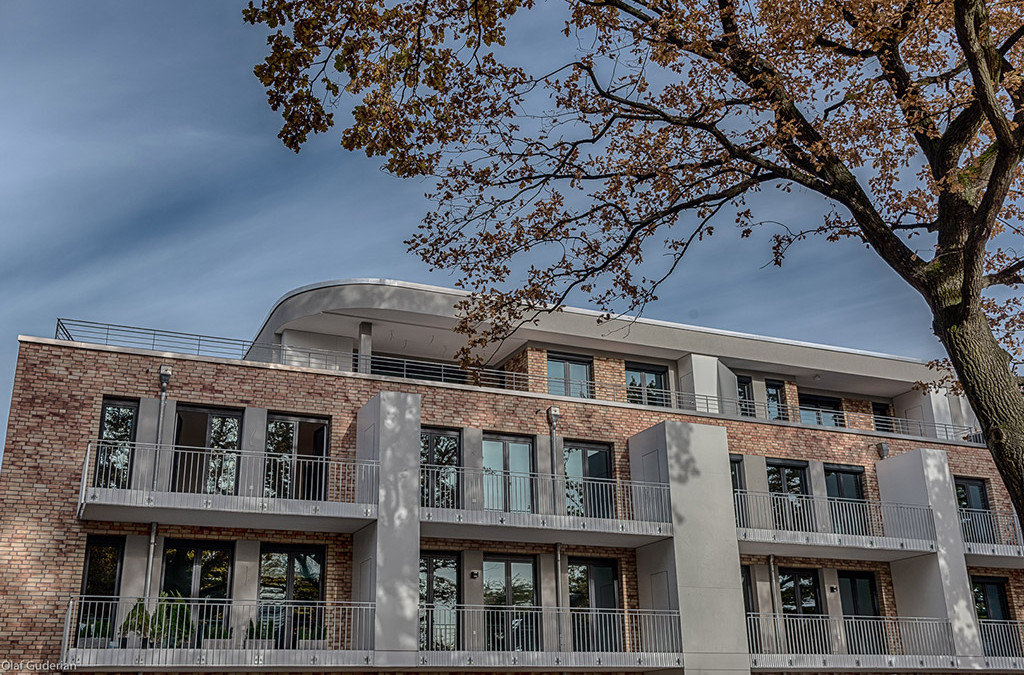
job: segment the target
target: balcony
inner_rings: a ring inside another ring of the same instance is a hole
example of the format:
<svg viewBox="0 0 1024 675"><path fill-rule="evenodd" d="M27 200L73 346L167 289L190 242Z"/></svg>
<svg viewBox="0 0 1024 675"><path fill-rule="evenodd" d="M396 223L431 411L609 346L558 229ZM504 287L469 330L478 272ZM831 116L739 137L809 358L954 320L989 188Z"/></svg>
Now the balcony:
<svg viewBox="0 0 1024 675"><path fill-rule="evenodd" d="M747 614L747 630L752 669L778 671L808 670L817 672L826 669L908 670L931 672L953 668L957 666L951 623L946 619L889 617L778 614Z"/></svg>
<svg viewBox="0 0 1024 675"><path fill-rule="evenodd" d="M625 546L633 547L672 536L670 495L668 484L631 481L567 477L548 474L500 471L464 467L425 465L421 467L421 531L424 536L444 536L466 538L496 538L517 541Z"/></svg>
<svg viewBox="0 0 1024 675"><path fill-rule="evenodd" d="M1019 520L1015 512L980 509L968 509L960 508L960 513L962 537L969 564L1017 568L1024 568L1024 541Z"/></svg>
<svg viewBox="0 0 1024 675"><path fill-rule="evenodd" d="M108 441L91 441L83 463L78 514L81 519L127 522L155 522L167 524L242 527L333 532L352 532L377 517L377 463L344 458L256 453L233 450Z"/></svg>
<svg viewBox="0 0 1024 675"><path fill-rule="evenodd" d="M339 602L243 601L200 599L163 598L150 600L148 605L140 598L105 598L77 596L69 600L64 627L61 660L77 670L144 670L207 671L220 668L254 670L329 668L365 668L373 662L374 606L370 604Z"/></svg>
<svg viewBox="0 0 1024 675"><path fill-rule="evenodd" d="M1024 670L1024 622L1018 621L986 620L979 620L980 635L985 656L985 668L1004 670Z"/></svg>
<svg viewBox="0 0 1024 675"><path fill-rule="evenodd" d="M517 670L546 669L562 670L582 668L637 671L680 667L682 663L679 613L674 611L608 609L574 609L526 606L467 606L444 607L435 605L420 607L420 647L419 664L424 667Z"/></svg>
<svg viewBox="0 0 1024 675"><path fill-rule="evenodd" d="M355 371L410 380L467 385L486 388L547 394L551 391L568 391L581 398L657 407L702 414L731 416L820 427L841 428L958 442L978 443L977 430L968 426L924 422L910 419L700 395L669 390L627 386L625 382L574 380L569 390L564 379L556 378L549 382L547 376L483 368L463 368L456 364L343 352L260 343L242 340L64 319L58 319L54 339L217 358L236 359L340 371Z"/></svg>
<svg viewBox="0 0 1024 675"><path fill-rule="evenodd" d="M926 506L806 495L757 492L734 490L737 531L741 553L770 553L877 560L895 560L924 552L933 552L937 544L932 510Z"/></svg>

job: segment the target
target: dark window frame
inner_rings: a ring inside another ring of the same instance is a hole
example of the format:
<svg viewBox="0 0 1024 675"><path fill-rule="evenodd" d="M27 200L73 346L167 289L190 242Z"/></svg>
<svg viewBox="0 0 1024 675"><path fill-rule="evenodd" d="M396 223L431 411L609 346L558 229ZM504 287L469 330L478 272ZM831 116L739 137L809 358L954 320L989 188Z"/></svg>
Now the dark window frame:
<svg viewBox="0 0 1024 675"><path fill-rule="evenodd" d="M769 419L781 421L789 421L789 406L792 404L787 400L785 382L781 380L766 378L765 383L766 397L767 415ZM772 402L768 397L772 391L777 391L778 395L778 402ZM772 405L778 405L777 410L772 410Z"/></svg>
<svg viewBox="0 0 1024 675"><path fill-rule="evenodd" d="M511 582L512 577L511 566L506 563L519 563L530 562L533 573L533 604L529 607L539 607L539 597L540 593L539 574L540 573L538 556L526 554L494 554L484 553L481 563L494 562L500 562L505 563L505 605L494 605L494 607L518 607L508 603L513 586Z"/></svg>
<svg viewBox="0 0 1024 675"><path fill-rule="evenodd" d="M594 364L594 357L590 355L585 355L547 351L545 364L549 395L560 395L574 398L595 399ZM587 377L583 384L586 390L586 395L578 395L573 392L573 385L582 381L570 377L570 364L587 366ZM562 377L551 378L550 373L551 362L561 363L563 367L563 373ZM551 392L552 381L560 382L564 392L560 394Z"/></svg>
<svg viewBox="0 0 1024 675"><path fill-rule="evenodd" d="M81 587L81 594L86 596L86 586L93 547L109 546L118 548L118 560L115 575L114 596L120 596L121 583L124 564L125 547L126 537L122 535L99 535L89 534L86 539L85 552L83 567Z"/></svg>
<svg viewBox="0 0 1024 675"><path fill-rule="evenodd" d="M669 407L671 395L670 390L669 370L667 366L634 362L624 362L624 373L627 398L627 402L639 405L646 405L658 407ZM629 385L628 375L630 371L657 376L661 378L662 387L649 387L643 382L638 386ZM629 398L637 390L640 395L640 401L634 401Z"/></svg>
<svg viewBox="0 0 1024 675"><path fill-rule="evenodd" d="M613 577L615 584L615 594L616 606L614 609L622 608L623 600L622 594L624 586L623 581L620 575L621 570L618 558L606 558L591 556L571 556L567 558L567 566L578 565L584 565L588 566L596 565L611 566L613 573ZM593 581L592 576L588 576L588 585L592 585ZM593 589L591 587L587 592L592 593Z"/></svg>
<svg viewBox="0 0 1024 675"><path fill-rule="evenodd" d="M320 572L319 595L317 601L325 600L328 563L327 550L326 545L313 545L266 543L260 542L259 563L257 571L257 598L259 594L259 589L262 578L263 564L263 554L268 553L284 553L289 555L289 562L294 554L320 554L322 562ZM307 601L294 600L294 567L289 563L286 567L286 586L285 590L286 596L290 596L284 602L309 602Z"/></svg>
<svg viewBox="0 0 1024 675"><path fill-rule="evenodd" d="M232 595L232 588L234 580L235 542L230 540L212 539L166 538L163 542L163 549L161 553L161 563L159 584L162 592L166 579L166 555L168 548L172 548L198 551L205 550L219 550L228 552L228 576L226 582L226 599L230 599ZM190 598L197 598L195 591L201 577L202 561L200 555L193 557L192 588Z"/></svg>
<svg viewBox="0 0 1024 675"><path fill-rule="evenodd" d="M530 464L528 481L530 488L530 496L529 513L536 513L537 505L537 487L533 478L537 473L538 460L537 455L537 445L535 437L526 435L519 435L496 432L486 432L482 435L481 444L481 454L483 445L487 441L499 442L503 444L502 451L503 455L502 474L505 478L503 492L503 502L501 512L513 512L511 506L511 482L513 478L511 469L508 448L508 443L528 443L530 450L529 454Z"/></svg>

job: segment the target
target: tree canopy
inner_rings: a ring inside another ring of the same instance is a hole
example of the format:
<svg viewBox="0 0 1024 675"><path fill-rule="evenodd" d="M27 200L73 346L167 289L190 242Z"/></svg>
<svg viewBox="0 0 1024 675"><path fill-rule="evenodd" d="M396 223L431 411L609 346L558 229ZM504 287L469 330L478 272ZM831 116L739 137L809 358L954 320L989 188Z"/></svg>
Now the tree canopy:
<svg viewBox="0 0 1024 675"><path fill-rule="evenodd" d="M1024 144L1024 90L1021 77L1024 2L972 0L568 0L555 4L523 0L266 0L245 10L245 20L271 28L268 57L255 68L273 108L284 116L280 139L296 152L312 133L326 132L335 122L332 105L352 106L340 137L343 147L383 158L387 169L400 177L431 176L437 205L408 243L431 266L455 271L461 285L473 292L459 328L469 336L467 353L507 334L535 313L559 307L572 292L603 308L643 309L691 248L723 221L738 224L745 236L760 222L746 200L761 189L804 190L821 196L825 216L807 231L776 230L772 256L780 263L790 245L809 235L860 240L924 298L933 313L933 326L985 433L989 447L1019 510L1024 510L1024 401L1016 372L1022 274L1020 181ZM553 12L564 19L563 43L523 55L514 25L526 12Z"/></svg>

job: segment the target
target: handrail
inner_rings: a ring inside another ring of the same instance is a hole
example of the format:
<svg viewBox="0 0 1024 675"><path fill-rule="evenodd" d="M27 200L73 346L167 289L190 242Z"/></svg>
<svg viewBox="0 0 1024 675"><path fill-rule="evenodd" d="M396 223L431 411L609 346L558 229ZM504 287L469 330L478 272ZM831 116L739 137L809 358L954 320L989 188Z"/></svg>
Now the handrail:
<svg viewBox="0 0 1024 675"><path fill-rule="evenodd" d="M524 391L682 410L713 415L722 415L816 426L845 428L950 441L977 441L977 430L970 426L930 422L867 413L831 410L807 406L714 396L628 385L624 382L608 382L593 380L570 380L501 369L467 368L451 363L275 344L59 318L56 325L55 339L210 357L236 359L342 371L351 371L407 379L468 385L515 391Z"/></svg>
<svg viewBox="0 0 1024 675"><path fill-rule="evenodd" d="M428 508L463 509L517 513L538 513L587 518L596 518L627 521L671 522L670 497L668 484L625 480L572 477L534 472L516 472L473 467L438 465L423 465L420 470L421 482L421 506Z"/></svg>
<svg viewBox="0 0 1024 675"><path fill-rule="evenodd" d="M748 613L747 618L748 649L752 655L774 654L793 655L822 655L845 654L853 655L930 656L950 656L955 654L951 621L947 619L935 618L874 616L839 616L808 614L792 614Z"/></svg>
<svg viewBox="0 0 1024 675"><path fill-rule="evenodd" d="M453 605L420 605L419 614L420 636L420 651L560 651L614 653L678 653L681 649L679 612L674 610L564 608L531 606ZM559 650L556 637L560 633L565 636L567 644Z"/></svg>
<svg viewBox="0 0 1024 675"><path fill-rule="evenodd" d="M737 488L734 492L734 499L737 527L754 529L879 537L893 537L934 541L936 537L933 514L929 506L863 499L852 499L824 496L750 491Z"/></svg>
<svg viewBox="0 0 1024 675"><path fill-rule="evenodd" d="M980 634L984 653L986 657L1001 657L1020 658L1024 657L1024 622L1020 621L979 619Z"/></svg>
<svg viewBox="0 0 1024 675"><path fill-rule="evenodd" d="M1008 510L971 509L959 508L963 540L968 543L1015 546L1021 546L1024 540L1019 519L1015 511Z"/></svg>
<svg viewBox="0 0 1024 675"><path fill-rule="evenodd" d="M81 502L86 503L95 489L151 491L154 466L157 473L157 492L214 495L229 497L254 497L263 500L286 499L309 501L361 503L376 503L378 462L374 460L328 456L324 457L231 449L103 440L92 440L87 449L82 479Z"/></svg>

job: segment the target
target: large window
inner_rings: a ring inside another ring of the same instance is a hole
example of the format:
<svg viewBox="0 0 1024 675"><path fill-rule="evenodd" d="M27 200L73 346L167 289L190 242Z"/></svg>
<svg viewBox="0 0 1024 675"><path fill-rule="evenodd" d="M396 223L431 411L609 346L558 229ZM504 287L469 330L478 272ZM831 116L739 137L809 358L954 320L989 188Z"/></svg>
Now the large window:
<svg viewBox="0 0 1024 675"><path fill-rule="evenodd" d="M483 472L484 506L485 510L532 513L534 508L533 442L528 438L493 435L484 437L482 446L483 456Z"/></svg>
<svg viewBox="0 0 1024 675"><path fill-rule="evenodd" d="M273 546L261 546L258 596L261 601L257 618L249 630L254 638L264 640L273 640L276 646L287 648L294 646L297 640L321 639L325 633L324 607L317 603L323 598L324 565L325 553L322 547Z"/></svg>
<svg viewBox="0 0 1024 675"><path fill-rule="evenodd" d="M880 654L885 653L886 640L885 623L872 619L880 615L878 604L874 573L858 571L838 571L838 582L843 613L846 617L857 617L856 622L844 622L845 635L848 654Z"/></svg>
<svg viewBox="0 0 1024 675"><path fill-rule="evenodd" d="M787 460L767 460L767 474L769 490L772 494L771 502L774 524L777 529L797 531L815 531L815 517L813 505L805 496L810 494L810 489L806 462Z"/></svg>
<svg viewBox="0 0 1024 675"><path fill-rule="evenodd" d="M85 648L106 648L115 635L117 606L106 599L119 597L124 545L124 537L100 536L89 535L87 541L82 586L82 594L87 597L79 604L78 619L78 628L75 634L78 646Z"/></svg>
<svg viewBox="0 0 1024 675"><path fill-rule="evenodd" d="M324 490L329 479L327 457L328 421L323 419L272 414L268 416L264 468L264 497L286 499L321 500L325 499Z"/></svg>
<svg viewBox="0 0 1024 675"><path fill-rule="evenodd" d="M800 418L802 424L841 427L846 426L843 412L841 399L832 397L801 394L799 397L800 401Z"/></svg>
<svg viewBox="0 0 1024 675"><path fill-rule="evenodd" d="M961 509L961 524L963 537L967 541L977 543L999 543L997 535L998 529L991 512L985 479L960 477L954 477L955 490L959 508Z"/></svg>
<svg viewBox="0 0 1024 675"><path fill-rule="evenodd" d="M437 508L460 508L459 471L461 449L460 432L453 430L423 428L421 432L420 445L421 485L421 506Z"/></svg>
<svg viewBox="0 0 1024 675"><path fill-rule="evenodd" d="M826 464L824 468L827 495L831 498L829 502L829 508L833 531L841 534L868 535L874 534L874 523L870 513L863 503L864 497L862 481L864 470L862 466Z"/></svg>
<svg viewBox="0 0 1024 675"><path fill-rule="evenodd" d="M779 581L780 608L783 614L782 625L789 652L798 653L832 654L830 624L809 617L822 615L823 609L818 570L812 569L794 569L780 568L778 573Z"/></svg>
<svg viewBox="0 0 1024 675"><path fill-rule="evenodd" d="M621 617L618 613L605 611L618 608L619 602L618 573L615 560L593 560L569 558L568 563L568 586L570 605L572 646L575 651L590 652L620 652L623 632Z"/></svg>
<svg viewBox="0 0 1024 675"><path fill-rule="evenodd" d="M99 438L97 449L94 483L95 487L125 489L130 488L133 455L132 448L136 435L138 412L138 401L115 399L105 399L103 403Z"/></svg>
<svg viewBox="0 0 1024 675"><path fill-rule="evenodd" d="M568 396L584 398L594 398L594 391L592 358L573 355L568 355L549 353L547 362L548 380L548 393L554 395Z"/></svg>
<svg viewBox="0 0 1024 675"><path fill-rule="evenodd" d="M1011 615L1007 591L1008 579L1004 577L994 577L972 576L971 579L977 617L980 621L982 644L986 656L1007 656L1020 657L1023 653L1017 625L1010 622L1015 618Z"/></svg>
<svg viewBox="0 0 1024 675"><path fill-rule="evenodd" d="M665 407L670 405L670 394L667 382L667 368L663 367L631 363L627 363L625 367L625 373L627 389L627 402L637 404Z"/></svg>
<svg viewBox="0 0 1024 675"><path fill-rule="evenodd" d="M538 611L535 565L534 558L520 557L486 556L483 562L483 587L485 610L485 648L490 651L537 651L539 647L540 616Z"/></svg>
<svg viewBox="0 0 1024 675"><path fill-rule="evenodd" d="M459 572L457 555L449 553L422 553L420 559L419 579L420 601L421 607L419 645L421 650L436 651L450 651L458 649L459 642L457 614L457 605L459 601Z"/></svg>
<svg viewBox="0 0 1024 675"><path fill-rule="evenodd" d="M178 406L174 466L171 491L208 494L233 495L236 491L242 420L242 413L238 411L182 406Z"/></svg>
<svg viewBox="0 0 1024 675"><path fill-rule="evenodd" d="M165 615L172 633L175 646L194 645L198 639L216 638L225 636L230 630L229 607L225 601L230 595L233 544L229 542L205 541L165 540L164 549L162 594L205 601L201 602L190 601L187 609L176 610L172 604L167 606Z"/></svg>
<svg viewBox="0 0 1024 675"><path fill-rule="evenodd" d="M739 415L751 417L756 416L756 405L753 390L752 378L748 376L737 376L737 388L738 409Z"/></svg>
<svg viewBox="0 0 1024 675"><path fill-rule="evenodd" d="M772 420L781 420L785 421L789 419L788 411L786 402L784 382L769 379L765 381L766 391L766 402L768 418Z"/></svg>
<svg viewBox="0 0 1024 675"><path fill-rule="evenodd" d="M566 441L563 448L567 515L574 516L600 518L615 518L615 486L612 480L612 451L608 445Z"/></svg>

